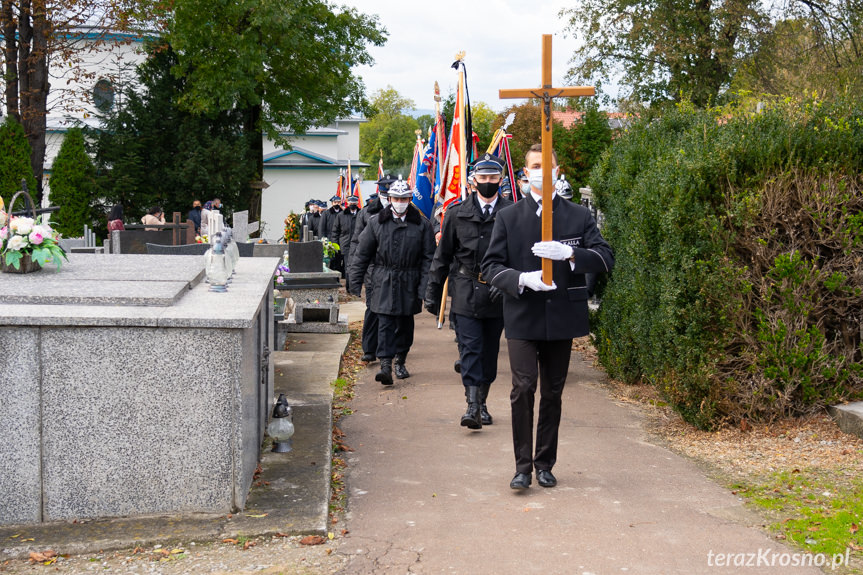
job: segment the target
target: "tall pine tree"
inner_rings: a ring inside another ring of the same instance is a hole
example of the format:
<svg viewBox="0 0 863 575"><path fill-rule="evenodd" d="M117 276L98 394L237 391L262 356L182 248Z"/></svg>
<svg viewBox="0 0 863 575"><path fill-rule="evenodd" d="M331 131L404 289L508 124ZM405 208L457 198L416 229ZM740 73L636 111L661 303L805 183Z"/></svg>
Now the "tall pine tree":
<svg viewBox="0 0 863 575"><path fill-rule="evenodd" d="M53 163L50 184L50 199L52 204L61 208L51 219L52 226L64 236L71 237L78 237L82 234L84 225L92 227L94 218L92 206L96 197L98 197L95 179L95 171L91 158L86 152L83 131L79 128L72 128L66 134L58 154Z"/></svg>

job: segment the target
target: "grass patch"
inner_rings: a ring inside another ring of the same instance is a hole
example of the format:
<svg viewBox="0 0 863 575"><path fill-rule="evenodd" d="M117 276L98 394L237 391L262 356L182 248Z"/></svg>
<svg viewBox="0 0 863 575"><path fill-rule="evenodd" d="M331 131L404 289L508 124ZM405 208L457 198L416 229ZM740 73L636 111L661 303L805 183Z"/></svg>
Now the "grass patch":
<svg viewBox="0 0 863 575"><path fill-rule="evenodd" d="M859 564L863 554L863 532L859 531L863 519L863 479L855 474L841 470L795 469L741 482L732 486L733 492L745 498L749 504L762 512L771 522L769 526L779 540L785 540L807 552L833 555L844 554L848 548L853 563ZM862 573L859 568L845 569L844 573Z"/></svg>

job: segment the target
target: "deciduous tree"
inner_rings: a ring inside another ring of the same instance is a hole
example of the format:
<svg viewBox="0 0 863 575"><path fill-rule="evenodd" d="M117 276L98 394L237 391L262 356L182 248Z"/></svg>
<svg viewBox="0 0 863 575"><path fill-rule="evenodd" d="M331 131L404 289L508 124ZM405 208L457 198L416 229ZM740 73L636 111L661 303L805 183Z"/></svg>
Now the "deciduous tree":
<svg viewBox="0 0 863 575"><path fill-rule="evenodd" d="M322 0L238 0L215 3L208 0L185 0L177 3L169 23L167 39L179 55L175 73L185 79L184 91L179 100L184 108L194 113L211 114L229 110L240 110L244 113L243 131L249 140L254 179L261 180L263 170L263 134L283 145L288 145L285 132L301 133L313 125L325 125L341 117L367 110L362 80L352 72L355 66L373 63L367 46L384 44L386 33L375 16L369 16L347 7L334 8ZM253 185L241 190L241 207L249 206L252 218L259 217L261 191Z"/></svg>
<svg viewBox="0 0 863 575"><path fill-rule="evenodd" d="M698 106L705 106L715 101L722 90L726 89L742 57L753 50L769 23L764 3L754 0L727 0L723 2L660 0L653 2L642 0L585 0L576 7L562 11L562 15L569 17L568 30L584 43L573 55L570 79L575 83L590 83L622 71L622 83L639 99L648 102L688 99Z"/></svg>

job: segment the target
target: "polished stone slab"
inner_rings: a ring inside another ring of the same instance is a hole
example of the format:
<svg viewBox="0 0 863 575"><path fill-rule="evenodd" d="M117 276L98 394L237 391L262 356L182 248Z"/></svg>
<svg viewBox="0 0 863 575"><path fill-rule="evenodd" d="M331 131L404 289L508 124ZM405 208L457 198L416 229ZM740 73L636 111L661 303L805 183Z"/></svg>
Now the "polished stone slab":
<svg viewBox="0 0 863 575"><path fill-rule="evenodd" d="M60 269L51 265L38 272L27 274L0 273L0 304L18 304L120 306L169 306L181 299L186 291L200 283L204 276L203 258L165 258L161 256L112 256L72 253Z"/></svg>
<svg viewBox="0 0 863 575"><path fill-rule="evenodd" d="M97 268L105 266L121 278L132 277L134 272L141 276L141 269L128 269L131 264L152 259L150 267L159 269L147 275L147 279L128 281L121 279L105 281L117 292L114 299L104 293L98 299L96 291L91 292L90 305L62 297L64 293L78 293L69 285L63 285L54 300L42 299L47 286L56 287L52 280L64 276L67 264L58 273L47 269L37 273L24 275L25 282L14 281L13 274L0 274L0 315L5 325L49 326L134 326L196 328L213 327L243 329L250 327L259 309L261 292L272 283L272 275L280 262L278 258L240 258L232 281L224 293L209 292L209 285L202 281L203 273L197 266L198 259L188 256L106 255L70 254L76 277L110 277L111 274ZM32 296L30 303L5 300L3 294L16 292L23 282L30 285ZM169 296L163 296L161 304L158 294L164 288L169 292L176 289L179 297L168 302ZM140 291L149 292L150 303L141 303ZM82 270L89 263L93 269ZM115 260L127 260L122 265ZM186 286L180 290L178 282Z"/></svg>

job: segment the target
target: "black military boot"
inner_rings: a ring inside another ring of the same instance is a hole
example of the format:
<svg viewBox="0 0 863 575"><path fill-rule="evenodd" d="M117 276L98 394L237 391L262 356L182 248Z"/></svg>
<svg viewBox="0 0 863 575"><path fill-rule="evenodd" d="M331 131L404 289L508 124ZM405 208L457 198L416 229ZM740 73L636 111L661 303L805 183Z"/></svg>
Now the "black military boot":
<svg viewBox="0 0 863 575"><path fill-rule="evenodd" d="M475 386L466 387L465 393L468 405L467 410L461 418L461 425L473 429L481 429L482 425L480 395L479 387Z"/></svg>
<svg viewBox="0 0 863 575"><path fill-rule="evenodd" d="M393 385L392 372L392 358L380 358L380 371L375 375L375 380L386 386Z"/></svg>
<svg viewBox="0 0 863 575"><path fill-rule="evenodd" d="M405 379L410 377L410 373L408 371L405 366L405 362L406 358L405 354L396 354L394 360L394 370L395 374L398 379Z"/></svg>
<svg viewBox="0 0 863 575"><path fill-rule="evenodd" d="M374 353L371 352L367 352L362 355L361 360L363 362L371 362L375 361L376 357Z"/></svg>
<svg viewBox="0 0 863 575"><path fill-rule="evenodd" d="M489 392L490 386L489 384L480 385L481 417L482 425L492 425L493 419L487 409L486 400Z"/></svg>

